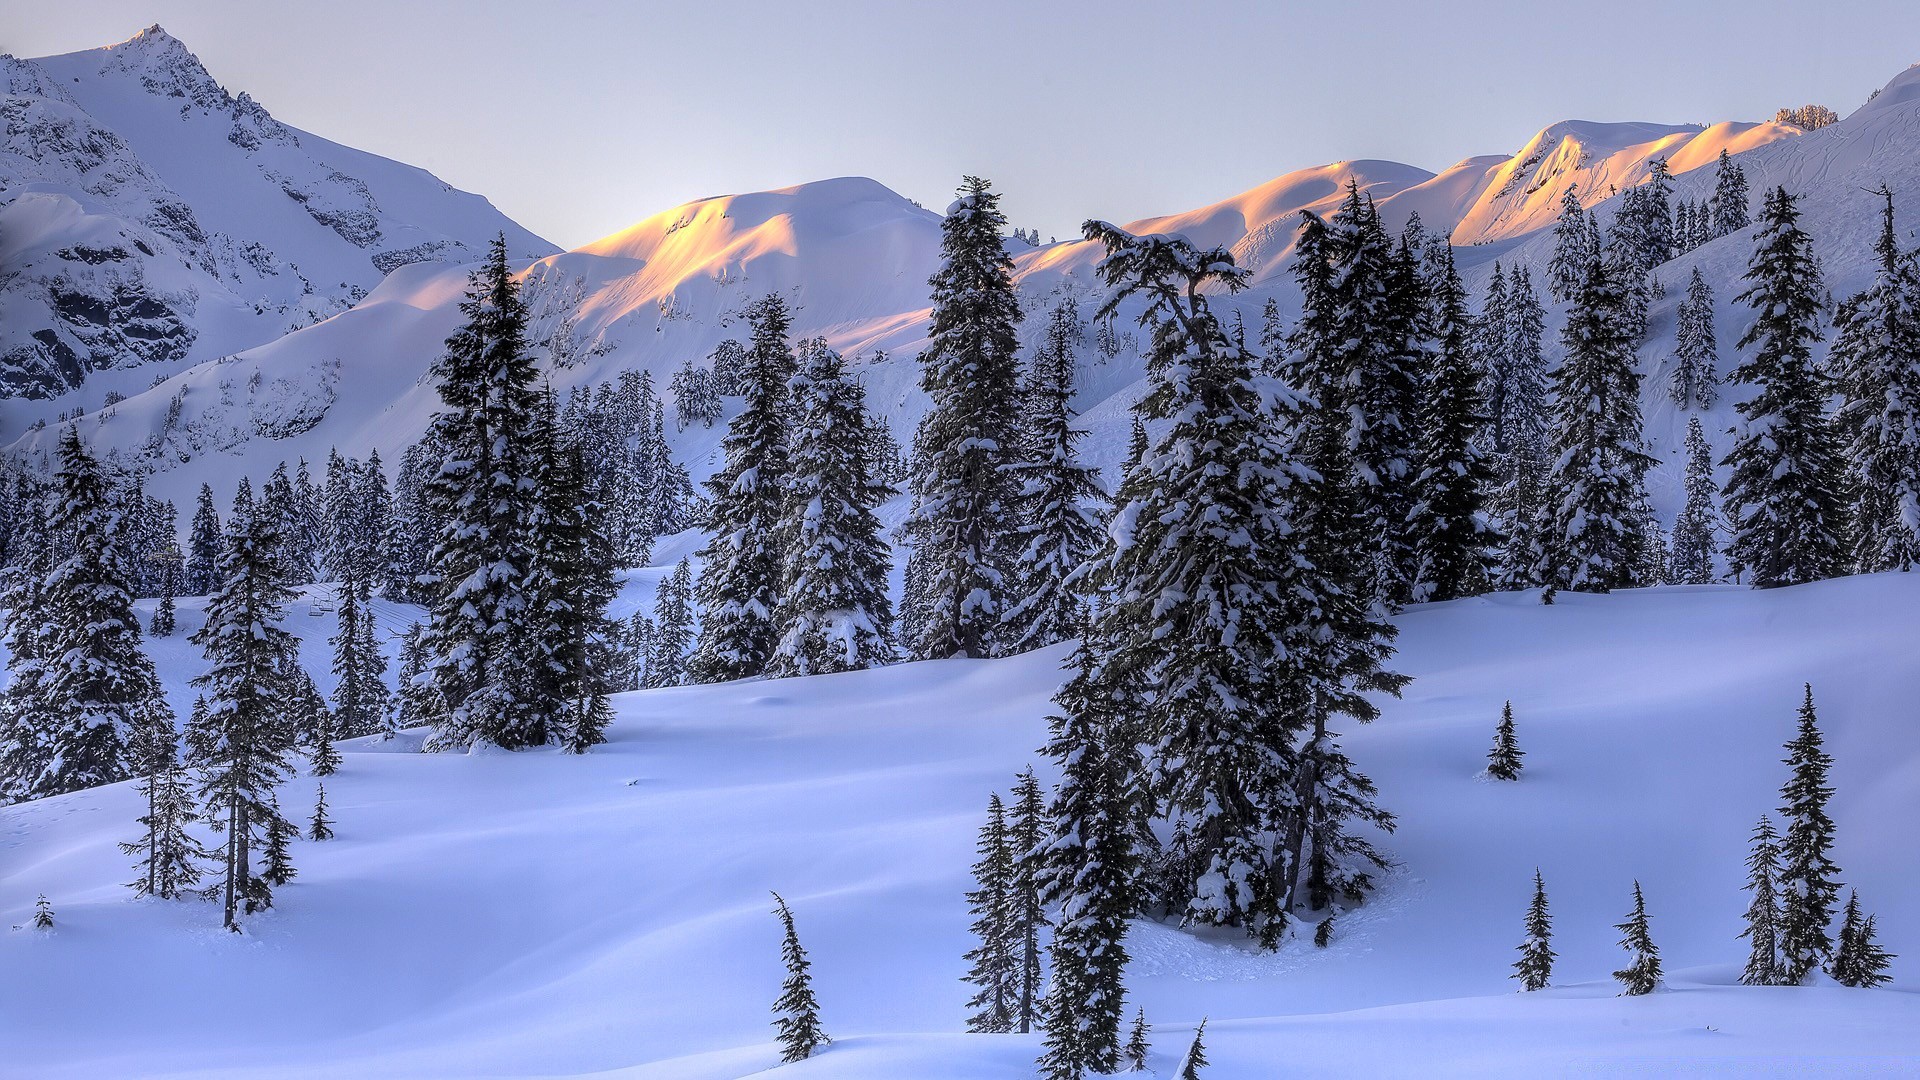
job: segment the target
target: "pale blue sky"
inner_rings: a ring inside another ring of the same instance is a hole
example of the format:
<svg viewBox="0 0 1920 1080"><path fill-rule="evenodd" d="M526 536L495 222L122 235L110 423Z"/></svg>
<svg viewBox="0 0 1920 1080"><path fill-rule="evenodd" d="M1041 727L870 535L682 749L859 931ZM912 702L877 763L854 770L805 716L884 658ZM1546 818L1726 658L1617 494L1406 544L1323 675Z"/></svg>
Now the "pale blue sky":
<svg viewBox="0 0 1920 1080"><path fill-rule="evenodd" d="M1360 9L1333 3L1086 2L680 2L330 0L309 5L267 0L8 0L0 48L27 57L109 44L157 21L186 42L231 91L247 90L285 121L336 140L427 167L454 185L487 194L506 213L565 247L578 245L690 198L864 173L938 210L965 171L994 178L1015 223L1066 236L1087 215L1124 220L1209 203L1289 170L1344 158L1390 158L1437 170L1471 154L1512 152L1544 124L1566 118L1684 122L1769 118L1778 107L1818 101L1845 113L1920 55L1920 2L1720 3L1385 0Z"/></svg>

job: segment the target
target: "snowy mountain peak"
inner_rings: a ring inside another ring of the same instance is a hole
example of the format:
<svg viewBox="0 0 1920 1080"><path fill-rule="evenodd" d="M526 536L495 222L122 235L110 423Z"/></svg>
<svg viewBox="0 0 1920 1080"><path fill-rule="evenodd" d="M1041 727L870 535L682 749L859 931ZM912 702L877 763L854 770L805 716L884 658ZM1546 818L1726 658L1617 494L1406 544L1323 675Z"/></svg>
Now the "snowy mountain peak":
<svg viewBox="0 0 1920 1080"><path fill-rule="evenodd" d="M156 23L123 42L96 51L105 55L100 68L101 73L118 72L136 76L147 93L182 99L200 108L225 110L231 106L232 98L184 43Z"/></svg>
<svg viewBox="0 0 1920 1080"><path fill-rule="evenodd" d="M1920 101L1920 64L1914 64L1894 77L1882 88L1874 93L1862 106L1849 116L1849 120L1887 110L1912 101Z"/></svg>

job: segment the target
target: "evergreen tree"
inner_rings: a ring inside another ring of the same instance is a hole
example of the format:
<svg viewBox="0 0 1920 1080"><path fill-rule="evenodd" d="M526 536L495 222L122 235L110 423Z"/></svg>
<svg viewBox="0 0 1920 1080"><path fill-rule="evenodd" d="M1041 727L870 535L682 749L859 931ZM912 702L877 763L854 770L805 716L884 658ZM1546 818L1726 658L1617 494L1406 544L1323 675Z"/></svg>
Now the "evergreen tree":
<svg viewBox="0 0 1920 1080"><path fill-rule="evenodd" d="M1623 986L1622 996L1638 996L1651 993L1661 986L1662 972L1658 951L1650 936L1649 922L1640 886L1637 880L1634 885L1634 907L1627 920L1614 927L1624 933L1619 945L1630 953L1631 960L1627 967L1612 974Z"/></svg>
<svg viewBox="0 0 1920 1080"><path fill-rule="evenodd" d="M1186 1053L1179 1071L1175 1080L1199 1080L1200 1071L1208 1064L1203 1041L1206 1020L1204 1017L1195 1030L1194 1036Z"/></svg>
<svg viewBox="0 0 1920 1080"><path fill-rule="evenodd" d="M289 717L296 740L306 751L313 776L326 776L335 773L343 760L333 741L341 735L333 715L311 679L304 671L295 667L283 675L289 690L288 706Z"/></svg>
<svg viewBox="0 0 1920 1080"><path fill-rule="evenodd" d="M714 378L716 391L722 396L742 396L748 394L751 380L749 352L746 346L736 339L722 340L709 357L709 366Z"/></svg>
<svg viewBox="0 0 1920 1080"><path fill-rule="evenodd" d="M317 784L315 808L309 825L308 838L316 842L334 838L333 821L327 816L328 809L324 784Z"/></svg>
<svg viewBox="0 0 1920 1080"><path fill-rule="evenodd" d="M1038 1027L1043 983L1040 936L1046 922L1042 883L1043 863L1039 853L1048 833L1047 809L1039 783L1030 767L1017 776L1014 802L1007 832L1013 869L1010 885L1009 924L1014 944L1012 960L1017 970L1017 992L1013 1017L1015 1030L1025 1035Z"/></svg>
<svg viewBox="0 0 1920 1080"><path fill-rule="evenodd" d="M817 1049L831 1041L821 1028L817 1002L811 986L810 963L799 941L791 912L783 899L775 892L776 912L784 929L782 958L787 974L772 1010L778 1015L775 1024L783 1051L783 1061L789 1063L805 1060Z"/></svg>
<svg viewBox="0 0 1920 1080"><path fill-rule="evenodd" d="M204 596L210 593L217 584L217 565L220 553L221 527L211 487L203 483L198 494L195 514L192 522L185 569L185 588L188 595Z"/></svg>
<svg viewBox="0 0 1920 1080"><path fill-rule="evenodd" d="M200 819L188 788L187 775L178 758L178 743L173 717L162 705L143 715L133 731L132 753L141 778L137 789L146 801L146 813L137 820L146 832L140 841L120 843L123 854L140 856L135 866L140 876L130 883L135 895L174 899L194 889L203 873L199 864L211 856L186 827Z"/></svg>
<svg viewBox="0 0 1920 1080"><path fill-rule="evenodd" d="M692 616L692 576L689 561L683 558L668 577L661 582L657 592L654 619L648 626L650 632L642 646L645 650L645 685L650 688L682 685L687 679L687 654L693 639Z"/></svg>
<svg viewBox="0 0 1920 1080"><path fill-rule="evenodd" d="M46 539L46 516L38 494L23 499L18 532L9 538L17 552L18 564L0 568L0 606L8 611L6 642L8 678L0 695L0 801L11 802L29 797L46 764L46 735L56 724L47 690L50 631L49 621L39 615L46 610L46 578L53 559L52 545Z"/></svg>
<svg viewBox="0 0 1920 1080"><path fill-rule="evenodd" d="M1880 240L1876 246L1879 266L1873 286L1841 306L1828 364L1838 377L1845 401L1839 417L1847 458L1853 516L1853 550L1849 562L1858 572L1908 571L1920 557L1920 253L1902 253L1897 246L1891 191L1880 189L1885 202Z"/></svg>
<svg viewBox="0 0 1920 1080"><path fill-rule="evenodd" d="M389 707L389 693L384 679L388 664L378 645L371 607L371 582L360 579L361 568L351 568L337 585L337 632L329 639L333 650L332 670L337 678L333 704L333 727L339 737L353 738L372 734L383 728Z"/></svg>
<svg viewBox="0 0 1920 1080"><path fill-rule="evenodd" d="M1150 1050L1148 1038L1148 1028L1144 1016L1144 1009L1138 1010L1127 1041L1121 1053L1131 1071L1139 1072L1145 1070Z"/></svg>
<svg viewBox="0 0 1920 1080"><path fill-rule="evenodd" d="M1486 440L1496 468L1496 485L1488 501L1492 530L1502 543L1499 558L1492 571L1494 585L1505 590L1538 585L1538 566L1544 545L1540 533L1549 462L1548 405L1548 376L1542 343L1546 313L1533 289L1529 273L1523 268L1515 272L1510 292L1503 298L1490 292L1483 318L1483 381L1499 396L1488 399L1492 425Z"/></svg>
<svg viewBox="0 0 1920 1080"><path fill-rule="evenodd" d="M778 581L782 559L779 524L786 504L785 485L788 476L787 419L787 384L795 368L786 338L792 320L784 298L776 292L759 300L747 312L753 331L744 409L733 418L723 443L725 466L706 484L712 494L705 523L714 538L702 552L703 566L699 581L700 621L699 644L689 663L689 675L696 682L724 681L763 674L780 632L774 618L778 602Z"/></svg>
<svg viewBox="0 0 1920 1080"><path fill-rule="evenodd" d="M1770 818L1763 815L1753 833L1751 851L1746 863L1749 873L1747 889L1752 896L1744 917L1746 925L1740 936L1748 939L1750 950L1740 981L1747 986L1780 985L1784 980L1778 944L1779 910L1777 885L1780 872L1778 838Z"/></svg>
<svg viewBox="0 0 1920 1080"><path fill-rule="evenodd" d="M1597 262L1590 263L1562 333L1567 357L1554 377L1555 456L1548 479L1549 496L1542 510L1542 579L1552 588L1602 592L1638 584L1636 570L1645 539L1637 509L1643 496L1643 477L1652 460L1641 449L1640 381L1636 366L1625 293L1614 272Z"/></svg>
<svg viewBox="0 0 1920 1080"><path fill-rule="evenodd" d="M220 880L212 887L222 895L225 927L238 933L241 916L272 906L270 882L254 873L250 852L256 841L286 829L272 791L289 773L288 756L293 733L284 711L290 692L286 677L296 640L279 622L292 591L285 578L285 560L275 550L279 540L276 521L255 510L249 486L243 481L226 526L225 546L219 565L220 585L208 599L205 625L189 639L204 650L211 669L193 682L208 693L208 706L188 732L189 761L199 772L199 785L209 823L222 835Z"/></svg>
<svg viewBox="0 0 1920 1080"><path fill-rule="evenodd" d="M1027 442L1027 459L1012 467L1020 482L1017 528L1021 539L1014 577L1020 592L1005 615L1006 652L1020 652L1059 642L1078 630L1085 617L1077 579L1096 555L1104 539L1104 522L1099 507L1106 498L1096 470L1082 463L1075 448L1086 433L1072 427L1075 416L1071 403L1077 344L1084 335L1076 304L1069 299L1052 309L1044 343L1032 359L1025 390Z"/></svg>
<svg viewBox="0 0 1920 1080"><path fill-rule="evenodd" d="M1693 271L1687 297L1677 308L1677 343L1670 385L1670 396L1675 405L1682 408L1710 408L1717 398L1717 348L1713 312L1713 294L1697 266Z"/></svg>
<svg viewBox="0 0 1920 1080"><path fill-rule="evenodd" d="M1555 247L1546 273L1548 294L1557 303L1570 303L1584 284L1587 266L1599 257L1599 252L1594 244L1587 215L1573 187L1569 186L1562 196L1561 208L1554 230Z"/></svg>
<svg viewBox="0 0 1920 1080"><path fill-rule="evenodd" d="M1019 988L1011 917L1013 913L1012 881L1014 864L1003 805L998 793L990 795L987 821L981 830L977 847L979 858L972 868L975 887L966 897L974 921L969 928L979 943L964 956L972 964L964 980L978 989L966 1005L975 1011L968 1021L969 1032L1002 1033L1014 1030L1013 1012Z"/></svg>
<svg viewBox="0 0 1920 1080"><path fill-rule="evenodd" d="M131 575L119 541L122 519L105 476L70 425L61 436L51 531L65 551L48 573L42 595L45 627L40 676L47 727L38 738L44 749L40 772L30 783L31 797L43 797L124 779L134 771L126 743L141 714L159 706L160 687L153 665L141 647L140 625L132 609Z"/></svg>
<svg viewBox="0 0 1920 1080"><path fill-rule="evenodd" d="M442 706L427 744L429 749L465 749L479 742L512 749L545 744L550 720L531 691L539 678L540 642L530 640L532 603L527 590L536 570L532 528L538 509L538 452L529 437L539 402L531 353L526 344L527 311L508 264L504 238L495 238L484 266L472 275L460 309L468 321L451 336L434 370L444 408L433 421L433 441L442 452L437 469L421 495L442 525L427 568L437 590L425 639Z"/></svg>
<svg viewBox="0 0 1920 1080"><path fill-rule="evenodd" d="M1686 501L1675 523L1668 566L1670 580L1675 584L1707 584L1717 580L1716 557L1720 547L1721 519L1717 503L1718 489L1714 481L1712 456L1699 417L1690 417L1686 441L1687 463L1684 485Z"/></svg>
<svg viewBox="0 0 1920 1080"><path fill-rule="evenodd" d="M1534 879L1534 892L1525 921L1525 941L1517 948L1522 957L1512 965L1515 972L1514 978L1520 981L1524 991L1538 991L1550 986L1553 963L1557 955L1551 948L1551 920L1543 878L1537 867Z"/></svg>
<svg viewBox="0 0 1920 1080"><path fill-rule="evenodd" d="M921 387L932 401L915 441L920 457L911 487L915 502L904 530L915 550L915 569L925 577L914 597L923 608L913 619L920 636L906 643L915 658L982 657L1003 652L1000 625L1008 606L1017 539L1007 523L1014 518L1018 496L1009 467L1019 460L1017 328L1021 315L1003 236L1007 226L998 196L985 179L968 176L942 224L942 267L932 276L933 310L928 346L921 354Z"/></svg>
<svg viewBox="0 0 1920 1080"><path fill-rule="evenodd" d="M1885 972L1894 956L1875 942L1876 932L1875 917L1870 915L1863 917L1858 904L1857 893L1851 893L1845 908L1838 946L1829 969L1830 975L1843 986L1871 988L1882 985L1892 978Z"/></svg>
<svg viewBox="0 0 1920 1080"><path fill-rule="evenodd" d="M45 930L52 929L55 924L52 908L45 894L41 892L36 901L33 925L36 929Z"/></svg>
<svg viewBox="0 0 1920 1080"><path fill-rule="evenodd" d="M172 636L177 627L175 603L179 577L179 560L175 551L172 557L165 560L161 575L160 599L148 626L152 637L161 638Z"/></svg>
<svg viewBox="0 0 1920 1080"><path fill-rule="evenodd" d="M1497 727L1495 741L1488 755L1487 776L1504 781L1517 781L1523 768L1522 759L1526 754L1518 748L1511 705L1509 701L1504 704L1501 719Z"/></svg>
<svg viewBox="0 0 1920 1080"><path fill-rule="evenodd" d="M402 729L418 727L432 722L446 708L440 698L437 684L428 669L429 660L423 626L416 623L410 626L404 638L401 655L401 666L397 677L398 699L394 721L396 728Z"/></svg>
<svg viewBox="0 0 1920 1080"><path fill-rule="evenodd" d="M673 376L669 388L675 400L677 430L684 430L694 422L709 428L722 416L722 405L717 384L711 371L697 365L690 358Z"/></svg>
<svg viewBox="0 0 1920 1080"><path fill-rule="evenodd" d="M1418 431L1411 508L1405 529L1412 534L1415 572L1409 598L1415 602L1451 600L1484 592L1487 584L1489 540L1483 514L1484 496L1493 483L1492 474L1475 441L1485 419L1471 349L1465 293L1453 264L1452 246L1442 241L1427 246L1423 288L1427 299L1419 330L1428 356L1417 403Z"/></svg>
<svg viewBox="0 0 1920 1080"><path fill-rule="evenodd" d="M297 871L291 860L291 843L299 834L294 825L278 812L276 806L274 815L267 827L264 863L260 877L267 885L276 888L284 886L297 876Z"/></svg>
<svg viewBox="0 0 1920 1080"><path fill-rule="evenodd" d="M1755 321L1738 344L1755 351L1732 372L1732 378L1757 386L1757 394L1737 407L1748 423L1739 441L1724 463L1732 467L1726 503L1734 526L1728 555L1735 571L1748 573L1753 586L1765 588L1817 580L1840 572L1844 508L1837 483L1842 471L1827 414L1828 381L1812 362L1812 346L1819 340L1822 287L1809 236L1799 228L1795 201L1781 188L1768 195L1741 299L1756 312Z"/></svg>
<svg viewBox="0 0 1920 1080"><path fill-rule="evenodd" d="M1799 713L1797 736L1786 744L1791 775L1782 788L1780 809L1786 826L1780 849L1780 908L1778 933L1783 984L1801 983L1832 954L1833 943L1829 933L1840 886L1837 867L1830 858L1835 829L1826 809L1834 791L1827 783L1832 761L1824 750L1809 683Z"/></svg>
<svg viewBox="0 0 1920 1080"><path fill-rule="evenodd" d="M1712 220L1712 233L1716 238L1747 227L1750 222L1748 202L1749 192L1743 169L1731 160L1727 150L1723 148L1719 157L1714 191L1707 204Z"/></svg>
<svg viewBox="0 0 1920 1080"><path fill-rule="evenodd" d="M888 663L893 657L892 609L886 586L892 558L873 509L894 493L873 478L866 456L864 394L846 375L841 357L817 337L800 345L802 369L790 384L796 415L786 511L780 524L783 559L775 623L783 630L765 669L772 678L863 669Z"/></svg>

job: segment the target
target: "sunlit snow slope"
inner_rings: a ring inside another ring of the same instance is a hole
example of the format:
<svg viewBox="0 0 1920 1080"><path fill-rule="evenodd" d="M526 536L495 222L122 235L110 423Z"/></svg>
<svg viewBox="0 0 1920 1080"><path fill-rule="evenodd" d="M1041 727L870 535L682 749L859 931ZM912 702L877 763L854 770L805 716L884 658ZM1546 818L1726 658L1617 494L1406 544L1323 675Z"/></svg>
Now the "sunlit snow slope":
<svg viewBox="0 0 1920 1080"><path fill-rule="evenodd" d="M795 1078L1010 1080L1030 1076L1037 1037L963 1035L966 870L986 796L1037 757L1062 649L1004 660L910 664L868 673L625 694L612 743L589 754L418 755L401 744L348 744L344 769L327 783L340 837L295 847L300 876L240 939L221 932L213 904L133 902L116 842L133 836L136 796L124 785L0 810L0 918L22 924L42 891L58 913L55 931L0 931L0 1073L24 1076L609 1076L709 1080L759 1075L777 1064L767 1013L781 976L770 888L793 903L834 1044L818 1059L777 1072ZM1920 1056L1920 910L1910 824L1920 812L1920 740L1910 704L1919 697L1920 576L1884 574L1762 593L1724 586L1564 596L1552 607L1518 594L1413 609L1400 619L1408 695L1347 743L1402 824L1384 844L1400 864L1375 902L1341 918L1330 949L1295 942L1272 956L1143 921L1131 930L1130 995L1155 1025L1152 1076L1171 1077L1194 1022L1209 1017L1210 1080L1287 1076L1910 1075ZM1892 989L1738 988L1744 844L1752 822L1775 806L1801 681L1813 682L1835 767L1838 861L1900 957ZM1644 885L1671 989L1645 999L1615 997L1616 933L1636 878ZM1553 897L1557 988L1519 996L1507 976L1535 866ZM1502 701L1511 699L1527 759L1519 784L1477 778ZM163 671L176 684L197 669L177 637L161 647ZM301 776L282 791L283 805L304 814L314 780ZM289 620L313 643L332 629L301 606Z"/></svg>

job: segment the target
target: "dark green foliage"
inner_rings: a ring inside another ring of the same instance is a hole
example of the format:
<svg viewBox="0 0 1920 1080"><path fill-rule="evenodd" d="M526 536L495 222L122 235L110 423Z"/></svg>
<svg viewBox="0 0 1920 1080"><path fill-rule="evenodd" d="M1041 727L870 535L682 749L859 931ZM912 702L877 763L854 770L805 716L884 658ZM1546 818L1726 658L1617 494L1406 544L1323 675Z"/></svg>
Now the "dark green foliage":
<svg viewBox="0 0 1920 1080"><path fill-rule="evenodd" d="M1634 907L1626 921L1615 926L1624 934L1619 944L1629 952L1631 958L1627 967L1612 974L1623 986L1622 996L1638 996L1648 994L1659 988L1662 977L1662 968L1657 949L1650 936L1649 921L1640 885L1634 882Z"/></svg>
<svg viewBox="0 0 1920 1080"><path fill-rule="evenodd" d="M964 980L977 989L967 1006L976 1011L968 1018L968 1031L998 1033L1013 1031L1013 1011L1018 989L1012 925L1012 900L1013 852L1009 842L1003 805L997 792L990 797L987 821L980 833L977 849L979 857L972 870L975 886L966 896L974 921L969 928L979 943L964 956L972 964Z"/></svg>
<svg viewBox="0 0 1920 1080"><path fill-rule="evenodd" d="M1501 720L1497 726L1495 743L1489 752L1486 772L1488 776L1498 780L1509 781L1518 780L1523 767L1522 759L1526 754L1518 748L1510 700L1504 704Z"/></svg>
<svg viewBox="0 0 1920 1080"><path fill-rule="evenodd" d="M54 928L54 915L50 904L45 894L43 893L37 897L33 925L37 929L45 930Z"/></svg>
<svg viewBox="0 0 1920 1080"><path fill-rule="evenodd" d="M1873 915L1862 916L1856 893L1850 893L1844 912L1838 947L1829 966L1829 974L1842 985L1850 987L1873 988L1891 980L1886 971L1894 957L1876 942L1876 921Z"/></svg>
<svg viewBox="0 0 1920 1080"><path fill-rule="evenodd" d="M1752 897L1744 917L1746 925L1740 936L1748 939L1750 948L1740 981L1747 985L1779 985L1784 982L1778 937L1780 912L1778 885L1780 872L1778 838L1770 818L1764 815L1754 829L1751 851L1746 863L1749 873L1747 888Z"/></svg>
<svg viewBox="0 0 1920 1080"><path fill-rule="evenodd" d="M819 1048L831 1041L821 1028L818 1003L811 988L810 963L798 938L792 914L784 900L775 892L776 912L783 926L782 960L787 972L780 995L772 1007L777 1016L775 1024L783 1052L783 1061L789 1063L805 1060Z"/></svg>
<svg viewBox="0 0 1920 1080"><path fill-rule="evenodd" d="M1131 1071L1144 1071L1150 1051L1148 1036L1149 1029L1145 1020L1143 1009L1137 1011L1128 1039L1122 1051L1122 1056Z"/></svg>
<svg viewBox="0 0 1920 1080"><path fill-rule="evenodd" d="M1195 1030L1194 1035L1177 1076L1177 1080L1199 1080L1200 1073L1208 1063L1204 1046L1204 1032L1207 1021L1204 1017Z"/></svg>
<svg viewBox="0 0 1920 1080"><path fill-rule="evenodd" d="M1536 867L1533 898L1530 903L1525 921L1525 941L1517 947L1522 957L1512 965L1515 973L1513 977L1521 982L1524 991L1538 991L1550 985L1553 963L1557 955L1551 948L1551 920L1543 878Z"/></svg>
<svg viewBox="0 0 1920 1080"><path fill-rule="evenodd" d="M1829 858L1836 830L1827 808L1834 792L1828 781L1832 760L1824 749L1810 684L1799 709L1797 736L1786 744L1790 776L1782 787L1780 811L1787 825L1780 847L1780 894L1779 941L1782 983L1800 984L1832 955L1833 943L1829 930L1838 900L1840 870Z"/></svg>
<svg viewBox="0 0 1920 1080"><path fill-rule="evenodd" d="M334 838L333 821L328 816L328 809L324 784L316 784L316 801L308 832L308 839L317 842Z"/></svg>

